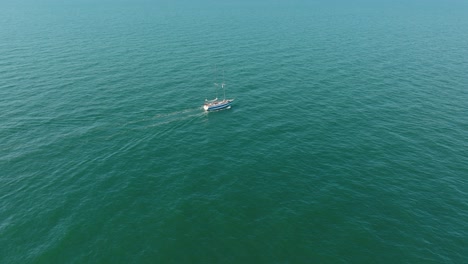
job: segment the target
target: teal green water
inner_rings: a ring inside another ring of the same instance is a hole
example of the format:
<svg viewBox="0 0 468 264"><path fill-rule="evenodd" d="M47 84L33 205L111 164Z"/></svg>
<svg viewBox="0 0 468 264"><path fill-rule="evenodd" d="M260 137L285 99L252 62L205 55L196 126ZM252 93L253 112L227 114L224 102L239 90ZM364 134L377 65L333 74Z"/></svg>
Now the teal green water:
<svg viewBox="0 0 468 264"><path fill-rule="evenodd" d="M188 1L87 1L0 2L0 263L468 263L468 3L461 1L379 1L234 1L193 3ZM224 70L227 96L236 98L232 109L206 114L201 107L205 98L214 98L215 67Z"/></svg>

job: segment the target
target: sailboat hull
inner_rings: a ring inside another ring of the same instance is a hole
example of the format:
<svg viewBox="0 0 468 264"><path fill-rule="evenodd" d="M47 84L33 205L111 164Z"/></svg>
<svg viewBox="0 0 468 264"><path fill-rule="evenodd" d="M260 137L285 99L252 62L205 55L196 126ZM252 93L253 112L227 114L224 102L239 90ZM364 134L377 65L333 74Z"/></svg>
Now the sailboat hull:
<svg viewBox="0 0 468 264"><path fill-rule="evenodd" d="M230 99L228 100L216 101L214 102L206 103L203 107L205 111L214 111L227 109L231 108L231 104L233 100L234 99Z"/></svg>

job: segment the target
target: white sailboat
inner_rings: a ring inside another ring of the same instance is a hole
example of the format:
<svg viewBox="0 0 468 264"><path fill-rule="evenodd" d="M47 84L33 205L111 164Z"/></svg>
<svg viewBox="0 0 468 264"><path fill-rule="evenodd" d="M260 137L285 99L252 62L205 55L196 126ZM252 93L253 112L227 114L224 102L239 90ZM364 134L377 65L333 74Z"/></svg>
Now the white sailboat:
<svg viewBox="0 0 468 264"><path fill-rule="evenodd" d="M225 82L221 83L221 87L223 90L223 99L221 100L216 97L215 99L209 100L205 99L205 103L204 103L203 107L205 111L214 111L226 109L230 109L231 107L231 103L235 100L233 99L226 99L225 94ZM219 84L215 83L215 86L219 88Z"/></svg>

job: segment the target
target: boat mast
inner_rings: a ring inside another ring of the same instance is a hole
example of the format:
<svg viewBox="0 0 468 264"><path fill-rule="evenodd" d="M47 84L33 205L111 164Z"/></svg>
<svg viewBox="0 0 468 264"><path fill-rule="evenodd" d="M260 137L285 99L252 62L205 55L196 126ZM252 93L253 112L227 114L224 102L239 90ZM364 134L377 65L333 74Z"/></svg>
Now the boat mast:
<svg viewBox="0 0 468 264"><path fill-rule="evenodd" d="M215 82L215 83L214 82L215 87L215 91L216 97L214 98L218 99L218 88L219 84ZM215 77L215 81L216 81L217 77L218 78L217 74L218 75L217 69L217 65L215 63L215 75L214 73Z"/></svg>
<svg viewBox="0 0 468 264"><path fill-rule="evenodd" d="M225 100L225 91L224 84L225 86L224 77L224 69L223 71L223 79L222 86L224 95L223 96L223 100Z"/></svg>

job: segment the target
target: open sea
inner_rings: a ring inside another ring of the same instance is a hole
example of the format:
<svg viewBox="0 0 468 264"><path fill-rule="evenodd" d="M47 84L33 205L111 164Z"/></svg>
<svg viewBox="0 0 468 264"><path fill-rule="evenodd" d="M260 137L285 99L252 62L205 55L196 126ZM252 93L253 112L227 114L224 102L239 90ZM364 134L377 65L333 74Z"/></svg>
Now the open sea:
<svg viewBox="0 0 468 264"><path fill-rule="evenodd" d="M468 1L402 0L233 1L67 0L0 1L0 263L401 263L468 263ZM230 110L206 113L202 110L203 101L216 97L214 82L226 82L226 98L236 98Z"/></svg>

